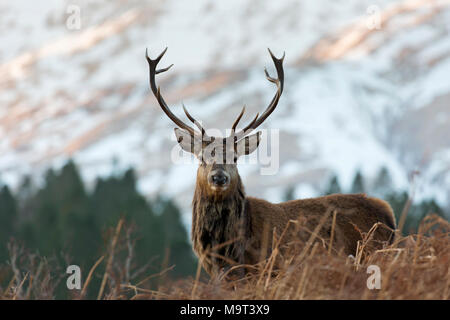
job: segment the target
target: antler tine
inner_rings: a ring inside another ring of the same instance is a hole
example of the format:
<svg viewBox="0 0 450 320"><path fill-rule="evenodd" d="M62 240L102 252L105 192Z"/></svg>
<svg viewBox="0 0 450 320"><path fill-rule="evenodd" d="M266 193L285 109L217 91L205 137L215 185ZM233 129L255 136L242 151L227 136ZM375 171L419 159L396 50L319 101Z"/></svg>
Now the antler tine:
<svg viewBox="0 0 450 320"><path fill-rule="evenodd" d="M255 129L264 122L267 117L274 111L278 103L284 88L284 76L283 61L285 57L285 52L280 59L276 58L270 49L268 47L268 50L275 66L277 73L277 78L271 77L268 72L266 67L264 71L267 79L271 82L276 84L277 90L269 105L260 117L256 116L254 120L242 130L234 135L237 141Z"/></svg>
<svg viewBox="0 0 450 320"><path fill-rule="evenodd" d="M175 115L171 112L167 104L163 98L160 92L160 87L156 87L155 75L166 71L170 69L173 65L173 64L165 68L161 69L156 69L159 62L162 58L166 52L168 48L166 47L160 54L156 59L151 59L148 55L148 49L146 49L146 59L148 63L149 67L149 77L150 87L156 98L161 108L168 117L177 125L181 128L187 131L192 135L196 135L197 133L193 128L186 124L182 121Z"/></svg>
<svg viewBox="0 0 450 320"><path fill-rule="evenodd" d="M245 111L246 106L244 105L242 110L241 113L240 113L235 121L232 126L232 129L231 129L233 133L234 133L237 126L243 115Z"/></svg>
<svg viewBox="0 0 450 320"><path fill-rule="evenodd" d="M243 132L249 130L254 124L257 120L259 116L259 113L257 113L253 120L243 129L242 130Z"/></svg>
<svg viewBox="0 0 450 320"><path fill-rule="evenodd" d="M258 119L259 113L257 113L253 120L243 129L241 131L242 133L246 133L244 135L245 137L247 130L249 130L256 121ZM235 132L235 128L237 125L238 120L236 120L234 125L233 123L232 131L230 137L234 139L235 142L243 136L240 137L240 132L238 136L238 134L234 134ZM240 121L241 116L241 114L238 119L239 119ZM240 113L243 114L243 111Z"/></svg>
<svg viewBox="0 0 450 320"><path fill-rule="evenodd" d="M203 136L206 136L206 134L205 130L201 125L196 119L192 117L186 108L183 102L182 105L182 106L185 113L189 120L192 122L198 127L201 132Z"/></svg>

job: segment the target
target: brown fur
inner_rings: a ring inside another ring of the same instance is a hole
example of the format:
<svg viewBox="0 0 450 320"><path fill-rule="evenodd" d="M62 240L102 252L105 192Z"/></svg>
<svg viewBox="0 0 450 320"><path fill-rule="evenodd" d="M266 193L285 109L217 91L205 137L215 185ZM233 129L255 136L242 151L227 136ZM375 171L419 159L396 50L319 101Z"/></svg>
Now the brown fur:
<svg viewBox="0 0 450 320"><path fill-rule="evenodd" d="M381 222L382 226L376 228L372 239L375 247L381 247L383 242L391 242L393 238L393 231L395 227L395 220L391 207L385 201L375 198L368 197L364 194L352 194L348 195L338 194L316 198L290 201L278 204L274 204L261 199L245 196L244 188L237 172L230 188L225 192L217 194L211 191L203 175L207 170L205 166L200 166L198 173L193 205L192 239L195 253L199 256L206 271L211 275L215 275L235 264L255 264L267 257L271 253L273 233L279 238L290 220L302 222L302 228L296 229L294 233L285 233L282 239L282 244L297 239L306 241L323 216L328 214L318 234L319 238L329 241L331 233L333 215L336 211L336 221L333 239L333 249L337 252L355 255L358 241L362 239L363 234L368 232L376 223Z"/></svg>

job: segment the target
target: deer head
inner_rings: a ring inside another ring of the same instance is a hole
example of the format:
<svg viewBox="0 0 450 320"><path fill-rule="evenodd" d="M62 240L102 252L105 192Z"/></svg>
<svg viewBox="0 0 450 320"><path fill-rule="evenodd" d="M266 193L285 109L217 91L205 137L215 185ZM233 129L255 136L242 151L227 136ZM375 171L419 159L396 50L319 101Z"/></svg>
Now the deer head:
<svg viewBox="0 0 450 320"><path fill-rule="evenodd" d="M155 59L150 59L146 50L146 58L149 65L150 86L161 108L168 117L179 127L174 129L177 140L182 149L195 155L200 162L197 174L197 183L208 195L224 197L228 192L234 191L240 180L236 164L239 157L250 154L257 149L261 136L261 132L249 135L254 130L264 122L275 109L282 93L284 81L284 72L282 64L284 57L277 59L269 49L270 54L277 72L277 78L271 77L265 68L266 78L277 86L275 95L267 108L261 115L257 114L249 124L240 130L235 130L245 111L245 105L232 125L230 137L217 137L207 135L205 130L200 123L189 113L183 104L183 109L187 117L199 130L195 130L192 126L185 123L172 113L161 94L160 90L155 81L155 76L170 69L174 64L162 69L157 69L158 64L167 50L167 48Z"/></svg>

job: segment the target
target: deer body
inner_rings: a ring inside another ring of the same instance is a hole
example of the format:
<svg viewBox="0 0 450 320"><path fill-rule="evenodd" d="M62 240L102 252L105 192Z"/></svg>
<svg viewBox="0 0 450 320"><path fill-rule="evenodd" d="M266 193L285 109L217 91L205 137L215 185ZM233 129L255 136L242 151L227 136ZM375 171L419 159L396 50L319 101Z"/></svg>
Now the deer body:
<svg viewBox="0 0 450 320"><path fill-rule="evenodd" d="M311 231L315 229L321 218L329 212L336 212L335 230L333 240L333 250L349 255L355 255L358 240L362 240L361 232L366 233L378 222L385 224L388 228L376 228L374 235L374 241L389 241L393 240L393 231L395 227L395 219L391 208L384 200L368 197L364 194L352 194L348 195L338 194L316 198L297 200L274 204L258 198L246 197L241 183L224 198L217 199L202 192L202 188L197 181L193 202L192 239L194 250L201 259L204 268L210 275L216 275L234 264L244 264L249 265L256 264L270 255L272 246L273 231L279 239L289 222L304 219L306 229ZM328 216L319 232L320 238L330 241L332 225L332 215ZM301 231L294 234L286 233L282 241L286 243L295 237L305 241L311 236L309 232Z"/></svg>
<svg viewBox="0 0 450 320"><path fill-rule="evenodd" d="M270 255L273 245L273 238L277 239L277 244L282 246L296 240L308 241L314 229L315 236L335 251L354 255L363 234L373 230L371 236L378 248L384 242L392 242L395 225L395 219L391 208L385 201L362 194L345 195L339 194L310 199L296 200L275 204L259 199L246 196L242 182L237 169L237 159L256 150L260 141L260 132L248 135L255 129L274 111L282 94L284 81L283 58L278 59L269 51L277 72L277 78L273 78L265 71L267 79L276 85L277 90L271 102L261 116L257 115L248 125L238 132L236 128L245 111L245 106L233 124L230 137L209 137L200 123L195 120L183 106L186 116L198 127L199 131L183 122L171 112L156 85L155 76L170 69L155 69L166 49L154 60L146 56L149 66L150 86L162 110L180 128L174 128L178 143L184 151L192 153L200 160L193 202L192 240L194 250L200 259L205 270L213 276L235 265L252 265L264 260ZM374 225L383 227L373 229Z"/></svg>

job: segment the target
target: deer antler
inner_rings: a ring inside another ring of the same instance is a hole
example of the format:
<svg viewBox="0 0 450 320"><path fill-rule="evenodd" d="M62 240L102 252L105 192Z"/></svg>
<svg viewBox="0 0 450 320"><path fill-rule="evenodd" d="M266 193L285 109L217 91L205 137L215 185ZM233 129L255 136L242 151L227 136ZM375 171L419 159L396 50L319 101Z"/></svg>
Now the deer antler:
<svg viewBox="0 0 450 320"><path fill-rule="evenodd" d="M160 87L156 87L155 75L169 70L174 64L162 69L156 69L159 62L167 51L167 46L164 50L156 59L152 60L148 55L148 51L146 48L146 57L149 67L150 87L156 98L161 108L168 117L177 125L181 128L189 132L192 136L199 135L192 127L186 124L175 115L171 112L160 92ZM186 115L200 130L202 135L205 135L205 131L199 122L192 117L187 110L183 104L183 109Z"/></svg>
<svg viewBox="0 0 450 320"><path fill-rule="evenodd" d="M275 95L269 105L261 116L260 118L258 113L255 118L243 129L237 133L235 133L235 129L245 110L245 106L242 111L234 123L232 129L232 136L235 141L239 140L251 132L264 122L267 118L275 109L278 103L280 98L283 91L284 83L284 75L283 62L285 55L283 52L283 56L279 59L274 56L270 49L268 49L275 66L277 73L277 79L270 76L266 68L264 71L267 79L271 82L276 84L277 88Z"/></svg>

